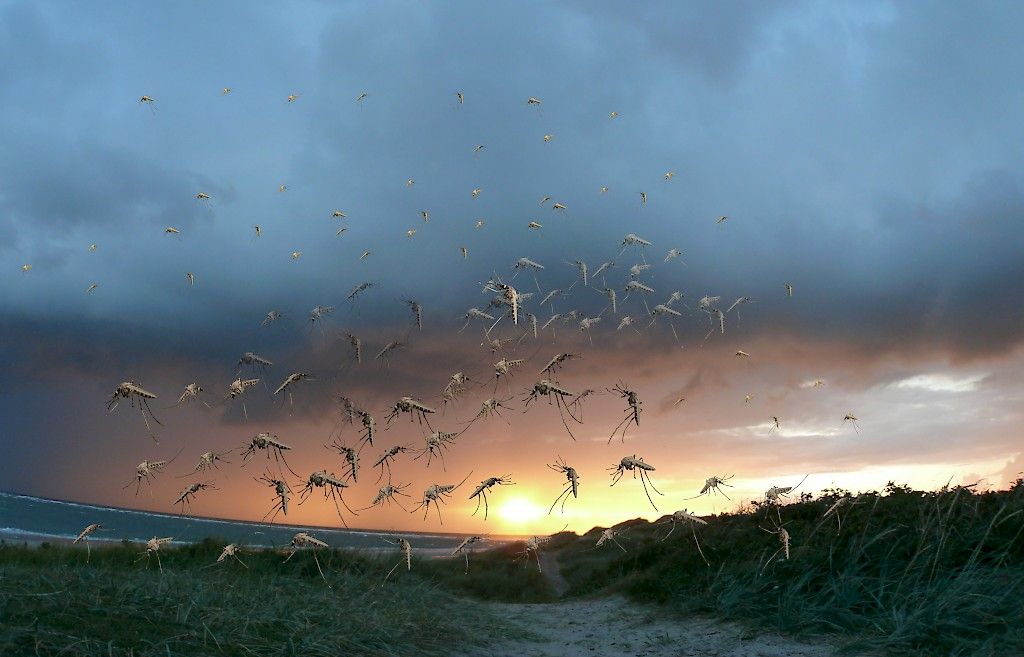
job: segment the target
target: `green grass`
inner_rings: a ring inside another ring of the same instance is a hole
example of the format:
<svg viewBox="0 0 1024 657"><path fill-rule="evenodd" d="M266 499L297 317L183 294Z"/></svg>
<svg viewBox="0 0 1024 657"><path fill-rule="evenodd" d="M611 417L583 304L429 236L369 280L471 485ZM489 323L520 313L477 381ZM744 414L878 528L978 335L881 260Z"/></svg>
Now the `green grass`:
<svg viewBox="0 0 1024 657"><path fill-rule="evenodd" d="M699 556L690 526L682 524L663 542L668 526L637 520L617 526L626 554L613 545L594 550L598 528L581 537L559 533L541 549L557 557L569 586L568 598L616 593L681 614L699 612L744 623L751 631L772 630L796 636L837 636L851 654L879 653L911 656L1024 655L1024 482L1007 491L977 494L963 487L928 493L891 485L884 491L856 495L835 489L816 499L806 495L779 510L754 505L743 512L712 517L695 532L710 566ZM468 574L463 560L414 557L412 573L399 568L382 588L385 573L399 560L397 551L378 556L340 550L317 551L331 588L326 587L309 552L300 552L287 564L276 551L244 552L246 567L230 562L212 566L223 544L211 540L162 552L163 573L140 557L140 546L116 545L93 549L88 565L84 550L49 546L37 549L0 545L0 655L303 655L448 655L458 651L482 653L504 638L520 638L525 630L511 627L478 601L549 602L557 596L533 563L518 558L521 542L471 554ZM774 528L780 517L793 542L790 560L778 553L779 537L761 530ZM837 515L822 517L839 498L845 500Z"/></svg>
<svg viewBox="0 0 1024 657"><path fill-rule="evenodd" d="M593 550L599 530L593 530L560 552L563 573L570 584L569 597L617 591L639 601L659 603L679 612L703 612L794 635L836 634L847 639L846 648L852 652L874 651L903 655L1022 655L1024 649L1024 488L1020 481L1009 491L976 494L965 488L926 493L890 484L882 494L871 492L855 496L836 489L815 500L806 495L781 509L781 520L793 540L790 560L783 559L778 536L761 530L774 528L779 519L774 508L754 506L746 512L708 518L709 524L695 528L709 567L699 555L690 526L681 523L667 541L660 541L669 528L637 520L619 527L625 554L613 546ZM842 530L836 517L822 518L826 510L841 497Z"/></svg>
<svg viewBox="0 0 1024 657"><path fill-rule="evenodd" d="M380 587L385 574L397 560L397 555L378 558L342 551L323 550L317 553L331 588L326 587L309 552L301 552L284 565L280 553L251 552L241 555L248 569L235 562L209 567L220 553L221 543L206 541L197 545L170 549L161 555L163 572L158 571L156 561L134 563L141 551L137 545L94 548L88 566L83 550L57 547L31 548L0 546L0 655L305 655L449 655L455 647L467 649L509 636L516 631L489 615L486 607L455 597L444 589L486 591L489 585L473 584L473 573L464 576L462 561L415 562L412 574L398 569L386 586ZM508 596L527 598L514 584ZM485 635L473 634L481 627L489 628Z"/></svg>

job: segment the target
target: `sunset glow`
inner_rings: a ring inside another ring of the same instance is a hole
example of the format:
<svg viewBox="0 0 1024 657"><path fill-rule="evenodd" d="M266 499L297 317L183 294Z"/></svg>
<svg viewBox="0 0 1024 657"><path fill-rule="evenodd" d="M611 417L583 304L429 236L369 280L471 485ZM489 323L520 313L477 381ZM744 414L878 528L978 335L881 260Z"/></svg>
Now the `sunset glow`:
<svg viewBox="0 0 1024 657"><path fill-rule="evenodd" d="M513 529L517 530L530 529L534 527L537 520L547 511L526 497L515 497L503 503L499 510L499 515L503 522Z"/></svg>
<svg viewBox="0 0 1024 657"><path fill-rule="evenodd" d="M919 32L931 15L927 5L868 3L854 10L751 2L737 22L715 3L681 9L667 2L668 21L620 3L467 3L457 12L415 2L397 12L374 3L314 4L295 12L270 3L239 10L214 2L197 15L159 2L126 13L104 3L11 4L0 7L2 121L12 129L0 151L0 377L4 386L0 490L171 513L258 520L268 515L275 494L260 477L271 471L295 491L295 503L276 522L343 526L334 505L318 487L301 506L297 501L312 472L344 480L345 524L390 532L540 533L658 517L683 508L702 514L736 510L774 486L879 488L889 481L923 487L974 481L1000 489L1024 471L1024 169L1018 84L1019 38L988 39L1004 23L965 12L976 40L949 41L947 29ZM612 487L615 465L633 455L650 465L651 500L631 471ZM503 475L516 484L492 487L487 520L470 495L483 481ZM287 467L264 448L241 454L264 431L284 444ZM125 381L145 389L149 413L112 394ZM568 483L558 459L576 469L579 493L548 511ZM193 482L216 482L181 510L174 501ZM170 462L135 492L139 462ZM698 495L707 477L730 475L720 494ZM193 469L210 449L225 454L216 469ZM372 502L388 483L404 487L391 504ZM449 492L439 503L416 507L435 486ZM419 415L401 409L406 397L428 408Z"/></svg>

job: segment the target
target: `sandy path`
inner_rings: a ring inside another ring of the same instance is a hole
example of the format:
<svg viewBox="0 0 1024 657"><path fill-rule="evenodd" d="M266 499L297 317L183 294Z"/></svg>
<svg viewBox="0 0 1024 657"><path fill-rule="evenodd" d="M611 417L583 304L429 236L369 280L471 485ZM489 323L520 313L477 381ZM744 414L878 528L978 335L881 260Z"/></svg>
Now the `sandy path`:
<svg viewBox="0 0 1024 657"><path fill-rule="evenodd" d="M807 644L767 634L755 635L738 626L702 618L671 618L656 608L636 604L619 597L603 599L529 605L488 603L496 614L509 620L533 638L493 645L480 654L489 657L626 657L825 657L835 654L829 645Z"/></svg>

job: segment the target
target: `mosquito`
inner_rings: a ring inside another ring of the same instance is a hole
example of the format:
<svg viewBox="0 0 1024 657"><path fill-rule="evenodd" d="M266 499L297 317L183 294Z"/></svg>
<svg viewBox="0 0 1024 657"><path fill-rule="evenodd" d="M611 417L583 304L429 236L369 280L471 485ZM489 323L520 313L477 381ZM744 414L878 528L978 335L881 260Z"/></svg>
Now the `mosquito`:
<svg viewBox="0 0 1024 657"><path fill-rule="evenodd" d="M268 469L265 474L255 480L263 482L272 488L274 493L273 501L273 505L269 511L265 514L261 520L265 521L269 516L271 525L279 512L287 516L288 510L288 505L291 499L292 491L287 482L282 478L275 477Z"/></svg>
<svg viewBox="0 0 1024 657"><path fill-rule="evenodd" d="M396 445L384 451L380 458L375 462L373 467L380 467L380 473L377 480L378 483L382 478L386 468L390 482L391 476L391 463L395 461L398 454L410 451L410 447L402 445Z"/></svg>
<svg viewBox="0 0 1024 657"><path fill-rule="evenodd" d="M549 516L557 504L561 499L561 512L564 513L564 506L570 492L574 498L578 498L579 476L575 468L566 464L563 458L559 456L554 464L546 464L551 469L565 475L566 483L563 490L555 500L549 510Z"/></svg>
<svg viewBox="0 0 1024 657"><path fill-rule="evenodd" d="M609 543L612 543L621 549L625 554L626 550L616 539L617 532L612 528L608 528L603 530L602 531L595 545L595 549L601 547Z"/></svg>
<svg viewBox="0 0 1024 657"><path fill-rule="evenodd" d="M314 379L311 374L303 372L294 372L287 377L273 393L274 397L280 393L285 392L287 396L289 407L289 415L293 412L294 408L293 389L296 384L301 381Z"/></svg>
<svg viewBox="0 0 1024 657"><path fill-rule="evenodd" d="M392 407L385 419L388 425L401 413L408 413L411 421L415 419L424 424L433 431L433 429L430 425L427 415L436 413L435 409L426 406L421 402L409 396L403 396Z"/></svg>
<svg viewBox="0 0 1024 657"><path fill-rule="evenodd" d="M508 424L508 420L501 415L500 409L513 410L503 402L511 401L511 397L503 400L495 398L490 398L481 403L481 407L476 416L465 423L468 427L478 420L488 418L492 416L496 416L502 419Z"/></svg>
<svg viewBox="0 0 1024 657"><path fill-rule="evenodd" d="M273 362L253 352L245 352L239 360L235 369L235 375L239 376L244 368L248 374L263 376L269 368L273 366Z"/></svg>
<svg viewBox="0 0 1024 657"><path fill-rule="evenodd" d="M736 475L730 475L721 477L714 475L705 480L704 484L698 495L685 499L689 500L696 499L706 494L721 494L727 499L731 499L725 492L721 490L722 486L732 487L733 485L726 483Z"/></svg>
<svg viewBox="0 0 1024 657"><path fill-rule="evenodd" d="M411 484L403 484L395 485L389 482L386 486L381 487L369 506L358 510L361 511L385 504L395 503L404 511L409 511L395 496L400 496L410 498L412 497L404 492Z"/></svg>
<svg viewBox="0 0 1024 657"><path fill-rule="evenodd" d="M461 553L465 559L465 574L468 574L469 564L469 557L470 547L475 544L481 542L486 541L486 538L478 535L474 535L466 538L454 549L450 556L454 557Z"/></svg>
<svg viewBox="0 0 1024 657"><path fill-rule="evenodd" d="M360 338L352 333L345 331L344 336L351 349L352 356L357 364L361 364L362 360L362 342Z"/></svg>
<svg viewBox="0 0 1024 657"><path fill-rule="evenodd" d="M664 495L657 490L650 478L650 472L655 470L655 467L645 462L643 458L637 458L635 454L632 456L627 456L622 458L618 464L608 469L613 471L611 487L620 481L626 471L632 472L635 479L638 473L648 499L656 511L658 510L651 497L648 490L648 484L658 495Z"/></svg>
<svg viewBox="0 0 1024 657"><path fill-rule="evenodd" d="M222 457L229 454L232 450L222 452L208 451L201 454L197 463L191 471L183 475L178 476L177 478L184 478L200 472L207 472L214 469L219 470L217 462L232 463Z"/></svg>
<svg viewBox="0 0 1024 657"><path fill-rule="evenodd" d="M287 563L296 553L300 547L307 547L311 548L316 565L321 576L328 588L333 588L327 581L316 555L316 549L324 549L329 547L328 544L305 532L300 532L295 534L290 543L284 550L288 555L284 562Z"/></svg>
<svg viewBox="0 0 1024 657"><path fill-rule="evenodd" d="M155 442L159 442L152 430L149 423L149 417L159 425L163 424L154 416L149 404L149 400L156 399L156 395L144 389L136 382L130 380L122 382L118 385L108 402L107 407L108 413L116 409L121 399L127 399L132 408L138 407L143 418L146 427Z"/></svg>
<svg viewBox="0 0 1024 657"><path fill-rule="evenodd" d="M272 454L275 461L285 466L294 475L299 476L296 472L289 467L283 453L292 449L289 445L282 443L275 435L268 432L260 432L253 437L248 445L243 447L242 456L242 466L244 467L252 458L255 454L257 450L266 450L268 461Z"/></svg>
<svg viewBox="0 0 1024 657"><path fill-rule="evenodd" d="M190 485L177 497L174 503L182 506L178 516L182 515L187 507L190 509L190 502L195 499L198 492L209 488L215 488L212 482L198 482Z"/></svg>
<svg viewBox="0 0 1024 657"><path fill-rule="evenodd" d="M442 464L442 469L445 470L446 466L444 460L444 451L453 443L460 433L450 432L435 431L426 436L426 446L420 450L418 455L413 458L417 460L427 455L427 467L429 467L433 457L439 458Z"/></svg>
<svg viewBox="0 0 1024 657"><path fill-rule="evenodd" d="M340 509L339 502L353 515L358 515L344 502L342 490L348 486L333 474L321 469L310 474L299 494L300 498L299 505L301 505L308 499L314 488L320 488L324 490L325 499L329 498L333 500L339 518L346 527L348 527Z"/></svg>
<svg viewBox="0 0 1024 657"><path fill-rule="evenodd" d="M574 394L548 379L542 379L537 381L524 397L524 413L528 408L531 402L542 396L548 399L549 405L553 404L557 407L561 421L572 439L575 441L575 437L566 421L565 416L567 415L577 423L583 423L574 415L565 397L574 397Z"/></svg>
<svg viewBox="0 0 1024 657"><path fill-rule="evenodd" d="M160 560L159 552L162 546L170 543L174 539L170 537L161 538L153 537L147 541L143 555L136 559L136 562L144 558L148 560L149 556L156 556L161 574L162 572L162 564Z"/></svg>
<svg viewBox="0 0 1024 657"><path fill-rule="evenodd" d="M615 435L621 432L621 441L624 442L626 431L631 423L639 428L639 416L642 411L642 401L640 401L637 393L628 388L624 383L621 382L607 391L617 393L627 404L626 415L613 431L608 442L610 444Z"/></svg>
<svg viewBox="0 0 1024 657"><path fill-rule="evenodd" d="M510 475L505 475L498 477L490 477L482 481L474 490L468 499L477 499L477 505L472 515L475 516L479 509L482 500L485 510L485 521L487 520L488 514L488 500L487 495L489 490L498 485L513 485L516 483L511 480Z"/></svg>
<svg viewBox="0 0 1024 657"><path fill-rule="evenodd" d="M87 563L88 563L91 555L91 551L89 541L89 536L103 527L103 525L98 523L92 523L85 527L77 536L73 541L73 544L78 544L79 542L83 542L87 549Z"/></svg>
<svg viewBox="0 0 1024 657"><path fill-rule="evenodd" d="M241 396L248 390L260 382L260 378L248 379L237 378L229 385L228 394L224 401L232 400ZM242 401L243 415L248 419L246 406L244 400Z"/></svg>
<svg viewBox="0 0 1024 657"><path fill-rule="evenodd" d="M194 400L198 401L208 408L210 408L210 404L203 400L200 396L204 391L203 387L196 382L193 382L185 387L177 403L167 408L175 408Z"/></svg>
<svg viewBox="0 0 1024 657"><path fill-rule="evenodd" d="M472 475L472 471L458 484L433 484L424 491L422 500L417 506L410 510L410 514L415 512L424 507L424 521L429 513L430 504L433 503L437 512L440 524L443 524L440 511L440 504L444 503L446 498L450 498L452 493L462 485Z"/></svg>
<svg viewBox="0 0 1024 657"><path fill-rule="evenodd" d="M347 471L347 475L354 483L358 483L358 474L360 467L360 459L358 450L341 443L336 438L331 444L325 445L328 449L332 449L343 457Z"/></svg>
<svg viewBox="0 0 1024 657"><path fill-rule="evenodd" d="M156 475L163 471L166 466L173 462L182 451L180 450L172 459L156 461L144 460L137 465L134 479L121 488L126 489L134 483L136 487L135 494L137 497L141 484L144 482L150 486L155 480Z"/></svg>
<svg viewBox="0 0 1024 657"><path fill-rule="evenodd" d="M405 345L399 341L391 341L384 346L374 357L374 360L379 361L386 367L390 365L389 356L394 352L403 349Z"/></svg>
<svg viewBox="0 0 1024 657"><path fill-rule="evenodd" d="M261 326L266 326L283 318L285 314L280 311L276 310L271 310L266 314L264 318L261 322Z"/></svg>
<svg viewBox="0 0 1024 657"><path fill-rule="evenodd" d="M669 531L661 540L662 542L668 539L675 529L677 524L685 522L690 525L692 531L695 544L702 558L709 567L710 564L703 552L697 536L695 526L698 525L708 525L707 521L691 513L688 510L684 509L673 512L674 513L664 522L671 523L671 527Z"/></svg>
<svg viewBox="0 0 1024 657"><path fill-rule="evenodd" d="M383 587L386 582L393 572L404 562L407 567L407 572L411 571L411 565L412 547L410 542L406 539L402 537L397 537L394 541L388 541L398 546L401 553L402 557L386 575L381 585ZM460 96L460 104L461 102L461 94L457 94Z"/></svg>

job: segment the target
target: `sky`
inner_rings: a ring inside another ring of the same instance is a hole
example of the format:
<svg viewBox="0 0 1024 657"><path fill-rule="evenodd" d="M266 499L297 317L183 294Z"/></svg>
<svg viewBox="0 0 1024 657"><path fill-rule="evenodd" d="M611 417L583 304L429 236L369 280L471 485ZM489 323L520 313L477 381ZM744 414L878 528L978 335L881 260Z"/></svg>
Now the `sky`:
<svg viewBox="0 0 1024 657"><path fill-rule="evenodd" d="M272 497L255 479L274 463L260 454L242 469L237 449L263 430L293 447L287 462L299 473L343 470L341 459L323 446L334 437L354 445L357 433L340 424L340 394L374 413L382 431L361 452L363 475L344 492L349 507L366 507L377 491L372 463L387 446L423 446L425 430L405 416L385 425L386 409L407 394L437 409L432 428L461 433L440 463L403 454L392 475L416 500L427 485L465 481L436 515L375 508L345 519L353 526L401 530L519 533L577 530L686 508L701 513L728 511L776 484L875 490L891 480L931 489L950 481L1002 488L1024 471L1024 224L1024 98L1019 71L1024 7L1013 3L835 2L516 3L118 3L0 2L0 268L0 375L3 379L0 490L164 511L190 481L214 481L190 508L194 514L259 520ZM461 330L467 308L488 306L483 284L494 275L535 296L522 306L545 322L555 311L601 318L590 332L558 320L537 336L503 318L489 336L516 339L503 353L491 353L480 321ZM554 376L571 393L593 388L571 438L547 400L523 401L547 359L559 352L579 354ZM250 350L275 362L244 404L222 402L240 356ZM155 393L156 443L127 402L108 413L107 400L124 379ZM612 488L609 467L634 454L653 466L654 510L630 473ZM727 315L725 332L716 331L696 301L705 296L752 299ZM580 472L580 495L548 515L565 477L547 467L560 457ZM610 388L622 382L642 400L640 424L609 441L627 406ZM149 489L123 489L141 460L169 459L182 452ZM335 509L316 492L288 521L337 525ZM486 522L467 498L476 482L504 474L517 483L493 489ZM221 471L178 479L209 449L234 451ZM440 392L453 372L468 373L475 385L441 413ZM584 287L570 262L617 263L605 278ZM650 322L647 309L681 291L680 318ZM691 499L711 475L735 475L722 495ZM467 427L485 398L497 396L512 408ZM271 392L295 370L310 373L289 402ZM194 380L210 404L168 408ZM527 361L510 378L496 381L492 364L503 356ZM651 264L636 277L655 293L625 295L631 264ZM352 363L343 331L363 337L364 363ZM405 344L384 364L371 357L392 339ZM512 268L523 256L545 266L535 276ZM423 329L413 326L407 299L423 304ZM319 323L308 321L315 305L336 307ZM605 284L619 290L616 313L606 306ZM362 281L374 285L352 302L345 298ZM272 308L286 316L267 327L259 323ZM652 245L621 248L629 232ZM572 287L545 308L540 296ZM635 325L615 330L627 313Z"/></svg>

